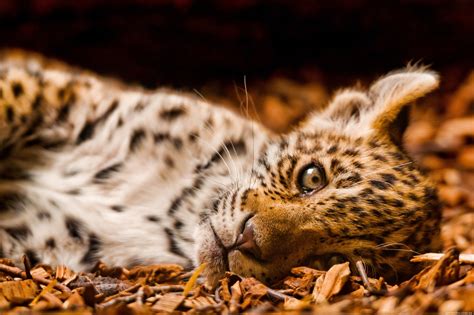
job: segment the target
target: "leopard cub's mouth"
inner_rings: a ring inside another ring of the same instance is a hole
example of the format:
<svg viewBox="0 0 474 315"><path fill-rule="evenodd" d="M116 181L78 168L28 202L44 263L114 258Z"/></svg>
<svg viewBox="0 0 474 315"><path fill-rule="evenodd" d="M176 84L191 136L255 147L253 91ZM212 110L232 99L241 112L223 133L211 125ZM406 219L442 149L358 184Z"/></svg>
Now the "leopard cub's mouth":
<svg viewBox="0 0 474 315"><path fill-rule="evenodd" d="M259 248L254 236L255 231L251 220L252 216L248 216L243 221L238 235L234 243L230 246L225 246L211 223L210 227L212 231L214 244L219 250L219 259L221 263L221 273L227 271L235 272L243 276L254 276L261 278L258 274L249 273L243 270L259 269L267 271L267 275L272 273L270 269L273 269L273 260L279 260L283 257L274 257L274 259L268 260L263 259ZM331 252L322 254L309 256L307 259L299 260L297 264L291 263L292 267L305 266L323 271L329 270L332 266L349 261L347 256L339 252ZM278 278L286 276L279 272ZM248 268L240 268L244 265L251 266ZM288 267L287 273L289 273L291 266L281 266ZM278 277L272 277L274 281Z"/></svg>

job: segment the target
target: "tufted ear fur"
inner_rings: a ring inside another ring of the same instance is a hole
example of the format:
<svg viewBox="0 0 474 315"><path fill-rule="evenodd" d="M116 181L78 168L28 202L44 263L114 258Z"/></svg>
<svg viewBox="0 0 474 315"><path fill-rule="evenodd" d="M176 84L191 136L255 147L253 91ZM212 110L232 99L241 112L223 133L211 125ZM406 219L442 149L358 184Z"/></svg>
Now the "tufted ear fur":
<svg viewBox="0 0 474 315"><path fill-rule="evenodd" d="M367 92L349 89L338 92L325 110L310 117L303 128L332 129L336 128L350 135L361 136L371 133L378 133L383 136L388 136L395 142L399 142L408 121L408 109L406 105L437 88L439 81L436 73L423 69L408 68L401 71L390 73L373 83Z"/></svg>

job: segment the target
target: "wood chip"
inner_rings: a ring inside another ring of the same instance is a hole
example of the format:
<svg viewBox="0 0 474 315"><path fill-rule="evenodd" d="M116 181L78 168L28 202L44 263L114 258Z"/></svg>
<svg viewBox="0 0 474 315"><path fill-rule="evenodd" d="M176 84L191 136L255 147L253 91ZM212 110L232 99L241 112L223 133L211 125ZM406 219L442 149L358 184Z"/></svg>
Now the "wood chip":
<svg viewBox="0 0 474 315"><path fill-rule="evenodd" d="M194 287L199 276L204 270L206 266L205 262L204 264L202 264L195 269L194 272L186 284L185 289L184 287L183 295L186 296L193 288Z"/></svg>
<svg viewBox="0 0 474 315"><path fill-rule="evenodd" d="M158 265L140 266L132 268L129 272L129 279L145 278L152 282L161 283L172 280L178 276L182 271L183 267L178 265L172 264L162 264Z"/></svg>
<svg viewBox="0 0 474 315"><path fill-rule="evenodd" d="M217 303L212 298L203 296L199 296L199 297L188 299L184 302L184 306L191 308L203 309L211 305L216 305Z"/></svg>
<svg viewBox="0 0 474 315"><path fill-rule="evenodd" d="M348 279L350 275L349 261L341 264L337 264L331 267L327 272L327 273L321 276L317 279L315 287L312 294L315 303L320 303L327 302L330 298L339 293L342 288Z"/></svg>
<svg viewBox="0 0 474 315"><path fill-rule="evenodd" d="M61 282L66 281L76 275L73 271L66 266L62 265L58 265L56 268L55 274L55 278L59 281Z"/></svg>
<svg viewBox="0 0 474 315"><path fill-rule="evenodd" d="M241 296L242 298L242 292L240 286L240 282L238 281L231 286L231 299L229 303L229 311L232 313L236 313L239 311Z"/></svg>
<svg viewBox="0 0 474 315"><path fill-rule="evenodd" d="M185 297L183 295L175 293L167 293L160 298L157 303L154 304L151 309L156 312L161 312L170 313L176 310L180 304L184 301Z"/></svg>
<svg viewBox="0 0 474 315"><path fill-rule="evenodd" d="M51 274L42 267L38 267L31 270L31 275L34 277L41 277L47 279L51 277Z"/></svg>
<svg viewBox="0 0 474 315"><path fill-rule="evenodd" d="M28 280L16 281L8 281L0 283L0 295L10 302L14 304L22 304L30 302L34 300L36 296L39 289L35 282L29 278Z"/></svg>
<svg viewBox="0 0 474 315"><path fill-rule="evenodd" d="M62 308L68 310L74 310L81 309L85 307L85 303L84 300L78 291L73 291L69 298L64 302Z"/></svg>
<svg viewBox="0 0 474 315"><path fill-rule="evenodd" d="M442 253L425 253L427 254L418 255L414 256L411 260L413 262L434 262L438 261L443 258L446 255ZM459 261L462 263L470 264L474 264L474 254L460 254L459 257Z"/></svg>
<svg viewBox="0 0 474 315"><path fill-rule="evenodd" d="M459 252L454 248L450 248L445 254L445 255L432 266L426 269L415 277L410 282L414 284L414 289L418 290L420 289L424 290L429 293L433 292L436 286L446 285L451 283L458 279L459 273Z"/></svg>

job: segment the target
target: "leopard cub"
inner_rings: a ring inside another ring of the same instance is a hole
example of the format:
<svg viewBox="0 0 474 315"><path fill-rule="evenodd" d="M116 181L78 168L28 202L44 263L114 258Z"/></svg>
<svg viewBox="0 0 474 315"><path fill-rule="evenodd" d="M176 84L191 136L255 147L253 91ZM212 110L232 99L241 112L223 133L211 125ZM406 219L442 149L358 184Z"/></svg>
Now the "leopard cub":
<svg viewBox="0 0 474 315"><path fill-rule="evenodd" d="M290 133L282 135L274 134L259 124L185 93L157 89L153 91L132 87L34 55L18 53L2 54L0 65L0 255L18 261L25 253L33 263L65 264L76 270L89 270L100 260L112 265L130 266L139 264L178 263L191 267L205 262L208 283L213 286L227 270L271 282L281 279L293 266L304 265L325 268L342 261L363 261L371 272L393 280L401 279L416 272L408 261L414 252L440 250L440 212L433 183L420 171L401 146L409 103L438 87L438 75L424 69L410 68L388 74L375 82L367 90L349 89L339 91L324 109L313 113Z"/></svg>

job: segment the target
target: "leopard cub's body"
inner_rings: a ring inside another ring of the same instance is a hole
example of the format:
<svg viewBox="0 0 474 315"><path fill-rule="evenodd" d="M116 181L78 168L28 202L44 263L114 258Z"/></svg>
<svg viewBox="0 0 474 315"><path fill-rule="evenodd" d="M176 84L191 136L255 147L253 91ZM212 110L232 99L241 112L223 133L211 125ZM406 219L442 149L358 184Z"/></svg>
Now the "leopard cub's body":
<svg viewBox="0 0 474 315"><path fill-rule="evenodd" d="M33 262L68 265L77 270L90 269L100 259L109 264L125 266L166 262L188 265L207 263L206 274L211 285L227 270L270 281L280 278L293 266L305 264L327 267L340 259L365 261L375 272L394 275L412 272L408 260L412 250L439 250L439 212L433 187L398 146L394 123L404 105L437 87L437 78L432 73L415 69L393 74L377 81L368 92L348 90L339 93L324 111L312 115L299 127L287 135L274 135L258 124L194 97L164 90L150 91L127 87L82 71L58 65L50 65L37 58L27 59L13 55L0 62L0 243L3 256L19 259L25 252Z"/></svg>

